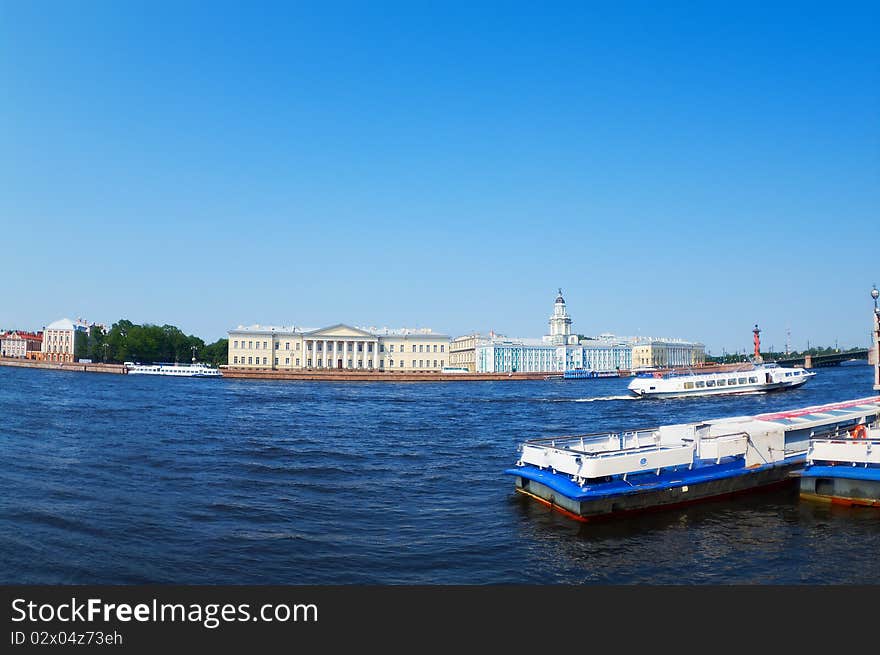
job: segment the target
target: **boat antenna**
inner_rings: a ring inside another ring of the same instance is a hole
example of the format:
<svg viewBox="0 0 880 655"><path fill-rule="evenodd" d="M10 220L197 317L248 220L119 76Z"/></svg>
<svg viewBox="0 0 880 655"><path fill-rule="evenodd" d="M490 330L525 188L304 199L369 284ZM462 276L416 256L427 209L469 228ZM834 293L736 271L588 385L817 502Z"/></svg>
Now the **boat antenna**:
<svg viewBox="0 0 880 655"><path fill-rule="evenodd" d="M197 347L193 345L192 347L191 345L192 355L192 363L196 363L196 353Z"/></svg>

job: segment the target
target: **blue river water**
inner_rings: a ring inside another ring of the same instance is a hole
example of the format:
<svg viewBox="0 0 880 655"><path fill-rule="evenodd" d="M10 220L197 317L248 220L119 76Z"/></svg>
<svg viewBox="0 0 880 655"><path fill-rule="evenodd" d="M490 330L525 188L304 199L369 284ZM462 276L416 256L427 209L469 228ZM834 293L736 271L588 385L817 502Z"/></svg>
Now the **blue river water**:
<svg viewBox="0 0 880 655"><path fill-rule="evenodd" d="M501 473L517 460L517 445L526 438L636 427L779 410L873 395L868 365L823 369L801 389L757 396L672 400L631 400L625 396L627 379L513 382L347 383L190 379L106 375L0 367L0 583L103 584L492 584L496 583L823 584L880 583L880 509L832 507L799 500L795 487L583 526L514 493L513 479Z"/></svg>

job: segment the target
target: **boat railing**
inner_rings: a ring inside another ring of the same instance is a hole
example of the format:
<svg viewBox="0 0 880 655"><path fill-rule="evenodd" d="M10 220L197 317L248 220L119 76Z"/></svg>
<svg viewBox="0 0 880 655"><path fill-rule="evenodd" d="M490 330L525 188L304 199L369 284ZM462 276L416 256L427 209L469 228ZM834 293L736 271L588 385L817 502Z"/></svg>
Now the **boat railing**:
<svg viewBox="0 0 880 655"><path fill-rule="evenodd" d="M530 440L523 444L519 465L529 464L544 469L567 474L579 482L607 476L618 475L651 471L658 473L663 468L680 465L689 465L693 463L694 444L684 442L669 444L660 442L660 433L657 429L618 433L595 434Z"/></svg>
<svg viewBox="0 0 880 655"><path fill-rule="evenodd" d="M725 457L732 457L743 455L747 452L750 435L746 431L726 434L702 436L699 440L698 453L700 458L706 460L710 459L720 463L721 459Z"/></svg>
<svg viewBox="0 0 880 655"><path fill-rule="evenodd" d="M636 448L656 443L659 439L659 428L647 428L630 431L594 433L560 436L527 440L524 445L565 449L581 452L592 452L614 450L624 450L630 448Z"/></svg>
<svg viewBox="0 0 880 655"><path fill-rule="evenodd" d="M817 461L823 461L856 465L880 464L880 431L876 427L868 431L852 433L852 428L839 428L833 433L811 438L806 456L808 464L812 464Z"/></svg>

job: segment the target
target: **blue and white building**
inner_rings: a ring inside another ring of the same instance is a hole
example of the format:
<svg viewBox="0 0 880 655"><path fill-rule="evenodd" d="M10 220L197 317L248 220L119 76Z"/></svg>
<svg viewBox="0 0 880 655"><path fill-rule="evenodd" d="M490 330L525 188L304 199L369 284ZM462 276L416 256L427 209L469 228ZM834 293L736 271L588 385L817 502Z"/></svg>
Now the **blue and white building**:
<svg viewBox="0 0 880 655"><path fill-rule="evenodd" d="M474 334L474 368L476 372L526 372L559 373L576 370L604 373L641 367L684 366L699 364L705 357L703 344L674 339L659 339L648 337L622 337L604 333L595 338L580 339L571 331L572 319L567 313L566 304L560 288L549 322L549 334L539 339L496 337L483 338Z"/></svg>

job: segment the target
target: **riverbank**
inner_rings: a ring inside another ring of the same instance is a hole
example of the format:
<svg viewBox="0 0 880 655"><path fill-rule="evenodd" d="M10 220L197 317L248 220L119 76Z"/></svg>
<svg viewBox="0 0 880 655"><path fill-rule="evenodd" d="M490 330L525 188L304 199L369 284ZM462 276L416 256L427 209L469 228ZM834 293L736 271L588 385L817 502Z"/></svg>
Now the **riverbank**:
<svg viewBox="0 0 880 655"><path fill-rule="evenodd" d="M223 377L237 379L263 379L297 381L325 381L332 382L349 381L372 382L439 382L488 381L541 380L547 378L548 373L467 373L447 374L436 372L411 372L352 370L284 370L233 368L220 366Z"/></svg>
<svg viewBox="0 0 880 655"><path fill-rule="evenodd" d="M31 368L77 372L107 373L116 374L126 374L126 370L124 366L120 364L92 363L74 362L50 362L16 358L0 357L0 366L4 366L24 368Z"/></svg>

